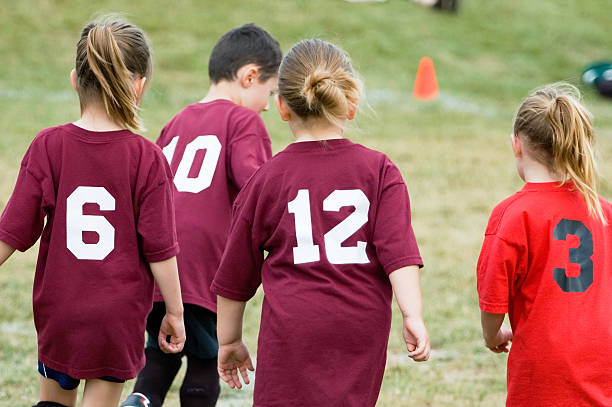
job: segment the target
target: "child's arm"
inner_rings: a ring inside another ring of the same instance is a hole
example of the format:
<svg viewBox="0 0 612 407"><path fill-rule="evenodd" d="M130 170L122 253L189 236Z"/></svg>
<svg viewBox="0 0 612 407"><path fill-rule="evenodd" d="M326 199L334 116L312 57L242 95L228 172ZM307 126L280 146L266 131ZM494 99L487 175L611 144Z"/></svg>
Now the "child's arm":
<svg viewBox="0 0 612 407"><path fill-rule="evenodd" d="M420 285L419 278L419 267L415 265L401 268L392 272L389 276L396 299L403 316L403 334L406 344L409 356L416 361L426 361L429 357L431 349L428 334L423 321Z"/></svg>
<svg viewBox="0 0 612 407"><path fill-rule="evenodd" d="M485 346L495 353L509 352L508 347L513 338L512 330L502 325L504 320L505 314L497 314L481 311L481 322L484 341L485 339Z"/></svg>
<svg viewBox="0 0 612 407"><path fill-rule="evenodd" d="M150 269L161 292L166 306L166 314L163 319L159 331L158 342L161 350L167 353L179 353L183 348L186 337L183 316L183 308L176 257L158 262L154 262L150 263ZM170 341L166 340L170 335Z"/></svg>
<svg viewBox="0 0 612 407"><path fill-rule="evenodd" d="M0 265L1 265L14 253L15 249L8 244L2 241L0 241Z"/></svg>
<svg viewBox="0 0 612 407"><path fill-rule="evenodd" d="M242 325L244 312L246 303L241 301L235 301L218 295L217 306L217 333L219 345L218 362L218 372L220 377L232 388L241 388L242 386L238 374L239 370L245 384L249 384L247 369L253 371L254 369L248 350L242 339Z"/></svg>

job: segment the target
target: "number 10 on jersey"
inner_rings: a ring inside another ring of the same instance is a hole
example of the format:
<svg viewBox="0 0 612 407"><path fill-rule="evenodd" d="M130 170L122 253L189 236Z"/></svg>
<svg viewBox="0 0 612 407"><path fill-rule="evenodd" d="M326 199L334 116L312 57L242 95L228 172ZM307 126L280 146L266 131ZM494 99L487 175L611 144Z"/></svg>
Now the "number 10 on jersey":
<svg viewBox="0 0 612 407"><path fill-rule="evenodd" d="M359 230L368 220L368 214L370 203L363 191L359 189L350 190L335 190L323 200L323 210L337 212L343 207L350 206L355 208L354 212L324 235L324 242L327 259L333 264L360 264L369 263L366 251L366 242L358 241L356 246L345 247L341 244ZM296 198L288 203L288 212L294 215L297 246L293 248L294 264L299 264L320 261L319 245L314 245L312 225L310 197L309 190L305 189L299 189Z"/></svg>

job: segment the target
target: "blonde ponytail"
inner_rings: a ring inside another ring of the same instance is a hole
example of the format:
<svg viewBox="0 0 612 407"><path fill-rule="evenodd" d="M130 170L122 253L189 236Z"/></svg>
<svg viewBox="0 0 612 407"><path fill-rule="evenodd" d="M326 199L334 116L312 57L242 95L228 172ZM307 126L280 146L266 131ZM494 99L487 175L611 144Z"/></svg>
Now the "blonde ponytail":
<svg viewBox="0 0 612 407"><path fill-rule="evenodd" d="M562 184L571 181L584 197L590 214L606 223L598 195L599 179L596 164L594 146L594 134L591 115L588 111L579 101L580 96L579 92L574 86L567 84L553 84L545 87L534 92L523 102L516 116L514 126L514 134L524 137L528 145L538 159L549 167L553 172L562 176Z"/></svg>
<svg viewBox="0 0 612 407"><path fill-rule="evenodd" d="M123 127L139 130L143 128L138 112L139 97L133 85L133 80L144 77L149 78L151 73L151 57L148 43L144 34L141 30L128 23L120 21L107 20L102 22L92 23L85 27L81 35L81 39L77 45L77 58L76 62L77 80L82 109L94 98L101 101L109 117Z"/></svg>
<svg viewBox="0 0 612 407"><path fill-rule="evenodd" d="M291 110L303 119L311 117L322 118L331 123L339 125L346 119L350 109L356 108L362 91L362 84L358 76L354 71L348 58L344 52L332 44L316 39L302 41L295 45L283 59L280 66L278 80L279 94L287 103Z"/></svg>

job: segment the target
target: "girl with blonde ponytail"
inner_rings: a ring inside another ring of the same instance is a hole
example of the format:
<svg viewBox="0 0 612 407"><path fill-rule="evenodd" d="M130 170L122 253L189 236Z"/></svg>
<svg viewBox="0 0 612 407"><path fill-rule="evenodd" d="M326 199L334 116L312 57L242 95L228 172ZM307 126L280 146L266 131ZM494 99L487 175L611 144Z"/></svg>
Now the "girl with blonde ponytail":
<svg viewBox="0 0 612 407"><path fill-rule="evenodd" d="M40 401L36 406L75 406L80 379L86 379L81 406L117 406L125 380L135 377L144 364L144 335L146 318L152 304L153 280L157 282L165 299L167 312L159 336L160 347L167 352L181 352L185 338L182 303L175 256L178 251L174 221L171 173L162 152L157 146L130 130L141 129L138 105L151 71L150 50L143 31L126 22L108 18L85 26L77 46L76 66L69 76L80 100L81 117L74 122L42 130L32 142L23 159L14 191L0 219L0 265L16 250L25 251L41 239L33 291L33 309L38 338L38 368L40 375Z"/></svg>
<svg viewBox="0 0 612 407"><path fill-rule="evenodd" d="M526 183L522 189L496 206L490 218L477 268L478 288L483 334L486 346L495 353L509 352L509 342L513 341L508 362L508 386L507 406L545 405L564 406L589 405L612 405L612 330L609 325L612 303L612 229L609 223L612 218L612 205L598 195L598 177L595 160L594 135L591 115L579 101L579 91L569 84L554 84L535 91L521 105L516 115L511 141L518 173ZM501 326L507 312L512 329Z"/></svg>
<svg viewBox="0 0 612 407"><path fill-rule="evenodd" d="M265 164L253 175L236 199L232 224L222 260L211 288L218 296L219 376L233 388L249 382L247 370L254 370L248 351L242 340L242 318L245 306L262 282L265 293L259 341L254 406L375 406L384 371L391 316L391 300L394 292L404 318L403 332L409 357L416 361L427 361L430 351L429 338L422 318L419 268L423 265L411 225L410 206L407 188L397 167L383 154L351 142L342 135L347 122L355 116L363 85L345 53L330 43L314 39L297 43L283 59L279 71L276 104L282 120L287 121L296 141Z"/></svg>

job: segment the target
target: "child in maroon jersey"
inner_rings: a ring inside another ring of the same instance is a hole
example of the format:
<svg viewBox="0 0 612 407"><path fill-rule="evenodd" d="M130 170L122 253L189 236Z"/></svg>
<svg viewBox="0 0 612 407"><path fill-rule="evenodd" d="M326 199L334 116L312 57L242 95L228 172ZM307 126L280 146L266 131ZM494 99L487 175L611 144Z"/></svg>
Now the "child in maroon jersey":
<svg viewBox="0 0 612 407"><path fill-rule="evenodd" d="M277 71L282 55L277 41L261 28L251 23L231 30L222 36L213 49L209 62L210 89L204 99L184 108L163 129L157 143L163 150L174 174L177 231L182 253L177 256L184 304L187 339L184 351L181 355L171 355L161 352L155 341L164 312L164 303L156 302L148 320L149 339L146 350L147 363L139 375L134 391L146 396L153 407L160 407L181 365L181 356L187 355L187 369L180 391L181 406L214 406L220 390L217 371L216 296L210 292L210 286L220 261L230 225L232 204L236 195L256 169L271 157L271 142L259 113L267 110L270 97L277 87ZM141 405L131 395L123 406ZM155 301L162 301L161 295L156 292Z"/></svg>
<svg viewBox="0 0 612 407"><path fill-rule="evenodd" d="M295 45L282 61L279 71L279 94L276 101L281 118L288 122L296 141L261 167L249 181L237 198L228 242L212 287L218 298L219 375L232 387L241 388L239 373L248 384L247 370L254 370L248 351L242 340L242 321L245 304L263 283L264 297L259 340L254 406L375 406L384 372L391 319L391 300L394 291L404 318L403 332L409 354L416 361L427 361L430 351L429 339L422 318L419 272L422 262L411 225L409 199L406 186L396 166L383 154L353 143L342 136L346 123L355 116L361 86L347 56L335 46L320 40L306 40Z"/></svg>
<svg viewBox="0 0 612 407"><path fill-rule="evenodd" d="M37 406L75 406L79 379L86 379L81 406L117 406L125 380L135 377L144 364L143 340L146 318L152 303L154 279L162 290L168 311L164 319L158 340L161 348L168 352L180 352L185 340L183 313L175 255L178 251L175 232L170 171L160 148L128 129L140 129L138 106L147 79L151 74L151 58L148 44L143 32L129 23L108 19L86 25L77 46L76 66L70 76L81 103L81 118L73 123L45 129L38 134L25 154L14 191L0 219L0 265L16 250L25 251L42 235L34 282L33 309L38 338L40 385L40 401Z"/></svg>
<svg viewBox="0 0 612 407"><path fill-rule="evenodd" d="M612 326L609 321L612 307L612 230L608 222L612 219L612 204L597 196L598 178L594 157L594 136L591 115L578 101L578 91L570 85L550 85L534 92L522 103L515 118L512 145L518 173L526 183L521 190L498 204L491 214L477 268L478 291L483 333L486 346L495 353L509 352L507 382L508 387L507 406L577 406L612 405ZM507 312L512 330L501 325Z"/></svg>

